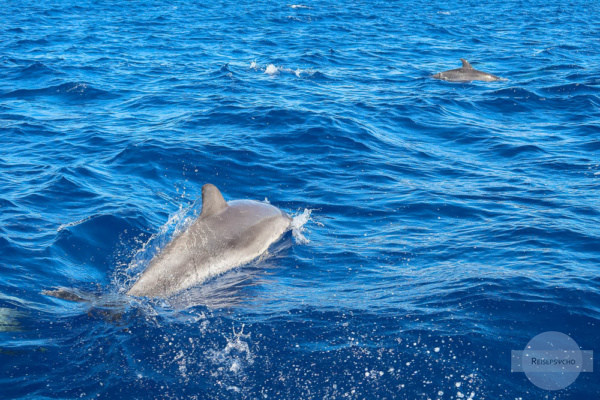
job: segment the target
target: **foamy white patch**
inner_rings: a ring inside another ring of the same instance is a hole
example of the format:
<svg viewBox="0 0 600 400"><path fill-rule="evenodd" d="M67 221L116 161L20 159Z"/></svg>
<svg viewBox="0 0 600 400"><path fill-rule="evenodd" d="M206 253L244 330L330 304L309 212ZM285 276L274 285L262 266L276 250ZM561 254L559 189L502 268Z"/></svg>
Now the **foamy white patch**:
<svg viewBox="0 0 600 400"><path fill-rule="evenodd" d="M267 65L264 69L264 73L269 75L273 75L281 73L287 73L292 74L299 78L305 75L311 76L316 72L311 69L304 69L298 68L294 69L281 66L277 66L272 63ZM250 65L250 69L257 70L263 69L255 62L257 61L252 61Z"/></svg>
<svg viewBox="0 0 600 400"><path fill-rule="evenodd" d="M300 214L293 216L291 225L292 227L292 234L296 242L300 244L307 244L310 242L303 234L306 230L305 225L310 219L311 214L312 210L308 209L304 209L304 211Z"/></svg>
<svg viewBox="0 0 600 400"><path fill-rule="evenodd" d="M279 71L279 70L274 64L270 64L266 67L265 72L266 74L273 75L278 73Z"/></svg>
<svg viewBox="0 0 600 400"><path fill-rule="evenodd" d="M445 15L451 15L451 12L447 11L439 11L436 13L440 14Z"/></svg>
<svg viewBox="0 0 600 400"><path fill-rule="evenodd" d="M289 5L290 8L295 9L308 9L309 7L305 5L297 4L296 4Z"/></svg>

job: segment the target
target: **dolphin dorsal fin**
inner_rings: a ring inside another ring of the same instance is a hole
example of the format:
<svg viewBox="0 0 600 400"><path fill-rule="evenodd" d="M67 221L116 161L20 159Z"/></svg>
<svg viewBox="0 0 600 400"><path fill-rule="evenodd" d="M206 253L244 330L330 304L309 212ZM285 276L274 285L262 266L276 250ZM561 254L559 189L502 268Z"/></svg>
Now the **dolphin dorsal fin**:
<svg viewBox="0 0 600 400"><path fill-rule="evenodd" d="M463 58L460 59L460 60L462 63L462 68L469 69L473 69L473 68L467 60Z"/></svg>
<svg viewBox="0 0 600 400"><path fill-rule="evenodd" d="M228 206L221 193L217 187L211 184L205 184L202 188L202 211L200 215L202 217L206 217L218 214Z"/></svg>

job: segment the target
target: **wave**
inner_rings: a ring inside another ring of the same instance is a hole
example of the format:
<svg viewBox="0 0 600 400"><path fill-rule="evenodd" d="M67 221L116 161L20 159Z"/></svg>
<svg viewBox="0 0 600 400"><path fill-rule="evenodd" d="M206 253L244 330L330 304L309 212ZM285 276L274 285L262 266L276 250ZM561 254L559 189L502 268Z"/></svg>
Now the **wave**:
<svg viewBox="0 0 600 400"><path fill-rule="evenodd" d="M542 98L534 92L520 87L514 87L512 88L508 88L496 90L487 94L490 96L497 96L498 98L518 100L529 99L538 99Z"/></svg>
<svg viewBox="0 0 600 400"><path fill-rule="evenodd" d="M14 209L18 208L17 203L16 205L13 201L7 200L9 199L0 198L0 207L3 211L4 212L9 209Z"/></svg>
<svg viewBox="0 0 600 400"><path fill-rule="evenodd" d="M24 203L35 208L42 204L49 202L55 202L60 203L63 207L79 205L83 203L95 200L99 198L99 194L89 187L80 185L73 179L61 174L57 174L47 181L47 176L37 177L29 184L37 184L36 190L29 191L19 198L19 203Z"/></svg>
<svg viewBox="0 0 600 400"><path fill-rule="evenodd" d="M546 152L541 147L534 145L515 145L506 143L496 144L490 149L503 157L509 158L513 158L519 156L523 156L528 157L532 156L536 154L545 154Z"/></svg>
<svg viewBox="0 0 600 400"><path fill-rule="evenodd" d="M49 41L47 39L43 38L38 38L40 39L24 39L17 41L17 45L20 46L39 45L48 45Z"/></svg>
<svg viewBox="0 0 600 400"><path fill-rule="evenodd" d="M553 64L555 65L551 65L545 66L539 69L539 71L553 71L572 70L585 70L585 68L581 66L574 64Z"/></svg>
<svg viewBox="0 0 600 400"><path fill-rule="evenodd" d="M58 72L49 67L43 63L37 61L27 66L22 68L17 72L16 76L21 79L29 79L42 77L47 76L54 76L58 74Z"/></svg>
<svg viewBox="0 0 600 400"><path fill-rule="evenodd" d="M94 214L77 221L63 223L58 227L55 239L49 250L56 254L60 254L60 258L69 265L77 265L77 268L69 272L71 276L89 280L87 276L92 270L104 272L94 272L101 281L108 279L108 271L112 271L118 263L128 259L137 245L138 239L141 235L147 235L146 228L146 220L134 214L126 217L117 216L110 214Z"/></svg>
<svg viewBox="0 0 600 400"><path fill-rule="evenodd" d="M600 151L600 140L595 139L597 140L593 140L583 143L580 145L584 150L589 151L597 152ZM593 128L596 133L600 128L600 127L595 126Z"/></svg>
<svg viewBox="0 0 600 400"><path fill-rule="evenodd" d="M576 108L582 112L596 108L600 102L600 98L597 94L600 90L584 84L575 84L577 83L547 87L543 87L536 90L543 94L539 94L535 91L517 87L502 89L486 93L485 97L476 99L474 104L504 112L536 112L540 110L563 110Z"/></svg>
<svg viewBox="0 0 600 400"><path fill-rule="evenodd" d="M18 89L0 95L0 98L5 98L28 99L38 97L47 96L59 98L67 100L102 100L113 99L119 96L111 92L95 88L84 82L70 82L59 85L36 89Z"/></svg>
<svg viewBox="0 0 600 400"><path fill-rule="evenodd" d="M569 84L564 84L542 88L541 91L550 94L570 95L579 94L591 94L600 93L600 88L581 83L571 83Z"/></svg>

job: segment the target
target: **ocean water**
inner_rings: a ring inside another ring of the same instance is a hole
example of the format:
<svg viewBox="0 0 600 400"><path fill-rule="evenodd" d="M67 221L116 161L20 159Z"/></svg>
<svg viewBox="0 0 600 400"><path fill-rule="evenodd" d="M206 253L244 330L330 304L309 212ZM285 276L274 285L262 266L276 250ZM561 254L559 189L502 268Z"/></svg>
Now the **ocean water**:
<svg viewBox="0 0 600 400"><path fill-rule="evenodd" d="M511 354L541 332L556 331L569 335L582 349L600 352L600 3L591 1L369 1L292 3L257 1L3 1L0 13L0 399L106 398L111 399L592 399L600 397L600 363L563 390L547 391L532 384L523 373L511 372ZM123 295L155 253L197 215L201 186L208 182L218 185L226 199L266 199L295 217L296 235L290 232L263 257L169 300L133 299ZM450 83L431 79L433 73L459 67L461 56L477 68L507 79L499 82ZM90 296L90 303L73 303L42 295L43 290L66 286Z"/></svg>

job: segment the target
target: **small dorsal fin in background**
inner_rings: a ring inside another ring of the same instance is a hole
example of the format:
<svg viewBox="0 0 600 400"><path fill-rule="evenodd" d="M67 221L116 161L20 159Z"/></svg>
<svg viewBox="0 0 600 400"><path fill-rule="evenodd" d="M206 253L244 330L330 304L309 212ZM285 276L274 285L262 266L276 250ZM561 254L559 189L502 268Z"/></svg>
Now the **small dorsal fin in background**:
<svg viewBox="0 0 600 400"><path fill-rule="evenodd" d="M202 188L202 211L200 215L201 217L205 216L209 216L217 214L227 207L227 204L218 188L211 184L205 184Z"/></svg>
<svg viewBox="0 0 600 400"><path fill-rule="evenodd" d="M460 59L460 60L462 63L462 68L468 69L472 69L473 68L467 60L463 58Z"/></svg>

